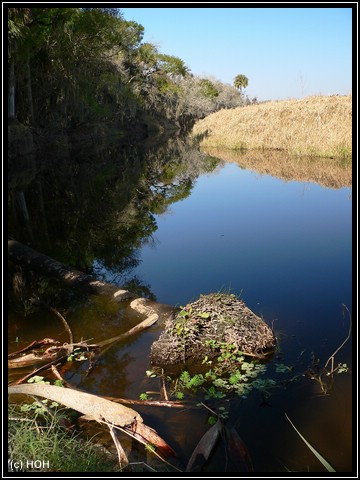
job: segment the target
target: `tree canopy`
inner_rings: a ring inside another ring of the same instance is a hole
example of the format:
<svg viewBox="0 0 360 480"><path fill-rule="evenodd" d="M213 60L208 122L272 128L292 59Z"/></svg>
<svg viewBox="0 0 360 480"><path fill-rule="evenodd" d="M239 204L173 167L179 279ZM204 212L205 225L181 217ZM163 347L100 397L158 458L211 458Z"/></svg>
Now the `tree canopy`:
<svg viewBox="0 0 360 480"><path fill-rule="evenodd" d="M168 124L186 125L220 108L229 108L241 105L245 99L230 93L230 89L241 88L247 85L247 78L240 75L234 87L193 76L183 59L158 51L157 47L143 41L144 27L136 22L125 20L119 8L7 8L9 47L8 55L9 71L9 116L26 125L67 128L90 122L100 122L111 123L121 128L143 120L143 116L166 120Z"/></svg>

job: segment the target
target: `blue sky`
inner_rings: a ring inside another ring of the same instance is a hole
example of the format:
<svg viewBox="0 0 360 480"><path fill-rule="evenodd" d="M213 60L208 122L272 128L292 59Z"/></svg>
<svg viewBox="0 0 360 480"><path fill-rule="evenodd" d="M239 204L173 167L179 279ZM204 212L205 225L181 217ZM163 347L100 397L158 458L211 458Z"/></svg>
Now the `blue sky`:
<svg viewBox="0 0 360 480"><path fill-rule="evenodd" d="M232 84L236 74L244 74L249 78L249 84L245 92L251 98L256 97L260 100L295 98L313 95L349 94L352 90L352 8L304 8L258 8L230 7L220 8L191 8L186 7L166 8L159 7L145 8L140 7L124 8L119 7L126 20L133 20L141 24L145 29L144 42L150 42L156 45L160 52L180 57L195 75L213 77L225 83Z"/></svg>

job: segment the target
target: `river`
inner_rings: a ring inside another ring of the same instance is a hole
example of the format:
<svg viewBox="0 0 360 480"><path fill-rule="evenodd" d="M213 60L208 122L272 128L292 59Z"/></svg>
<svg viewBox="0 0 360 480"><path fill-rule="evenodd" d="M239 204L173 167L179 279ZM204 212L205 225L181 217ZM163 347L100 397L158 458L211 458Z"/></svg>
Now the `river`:
<svg viewBox="0 0 360 480"><path fill-rule="evenodd" d="M226 424L235 428L250 453L255 472L324 472L324 467L300 438L286 418L286 413L301 433L338 473L352 470L352 347L350 338L335 355L335 366L341 364L346 372L334 374L325 394L317 378L329 358L348 336L352 306L352 187L331 188L315 182L281 177L242 167L241 161L225 162L220 152L215 156L202 153L186 144L174 141L167 145L142 149L115 145L84 151L80 150L49 165L40 158L43 173L22 188L26 199L29 220L25 223L15 193L10 201L9 235L46 254L122 286L126 286L166 304L182 306L209 292L231 292L241 297L249 308L271 325L277 338L277 351L267 366L266 376L276 379L277 386L269 391L253 391L248 398L222 398L228 415ZM90 376L85 376L86 364L68 371L68 380L90 392L126 398L137 398L144 392L156 389L158 380L146 377L150 344L160 335L161 327L156 326L109 350ZM124 309L115 308L102 299L61 295L57 287L42 284L44 297L57 308L63 310L76 338L85 337L99 341L125 331L139 320L135 316L129 317ZM183 410L138 406L139 411L148 425L156 429L177 452L181 464L185 466L198 442L209 428L207 409ZM9 350L13 351L30 341L49 336L67 341L63 328L48 311L32 309L28 301L29 287L23 286L20 300L9 302ZM210 472L224 472L224 444L222 440L204 470ZM283 365L287 373L277 371L277 365Z"/></svg>

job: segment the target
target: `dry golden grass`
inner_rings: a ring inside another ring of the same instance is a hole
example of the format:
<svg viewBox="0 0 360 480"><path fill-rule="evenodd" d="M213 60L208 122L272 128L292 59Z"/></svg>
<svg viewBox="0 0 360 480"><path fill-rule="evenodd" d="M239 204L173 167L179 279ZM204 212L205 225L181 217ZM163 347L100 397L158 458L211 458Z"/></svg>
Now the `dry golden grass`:
<svg viewBox="0 0 360 480"><path fill-rule="evenodd" d="M193 129L193 137L201 139L201 146L248 150L282 150L292 155L300 156L340 158L351 159L352 151L352 95L346 96L314 96L301 99L296 99L268 102L234 109L222 110L212 114L196 123Z"/></svg>
<svg viewBox="0 0 360 480"><path fill-rule="evenodd" d="M268 174L282 179L286 181L315 182L325 187L337 189L337 188L348 187L352 187L352 169L351 162L341 159L302 157L294 157L285 152L272 150L260 151L250 151L242 152L223 148L207 147L202 147L201 150L210 155L221 159L227 162L238 164L240 167L258 172L260 174Z"/></svg>

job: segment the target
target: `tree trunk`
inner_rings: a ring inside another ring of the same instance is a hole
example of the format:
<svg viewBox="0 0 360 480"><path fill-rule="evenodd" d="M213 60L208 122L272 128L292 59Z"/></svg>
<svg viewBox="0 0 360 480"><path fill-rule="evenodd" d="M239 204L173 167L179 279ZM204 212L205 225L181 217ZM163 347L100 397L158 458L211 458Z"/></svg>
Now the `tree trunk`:
<svg viewBox="0 0 360 480"><path fill-rule="evenodd" d="M110 296L118 300L123 300L129 298L135 298L135 295L125 290L120 289L116 286L105 282L98 281L93 277L63 264L12 239L8 241L8 251L9 259L15 263L35 272L61 281L71 287L80 287L90 293L94 294Z"/></svg>
<svg viewBox="0 0 360 480"><path fill-rule="evenodd" d="M35 123L34 110L33 100L32 89L31 74L30 61L30 56L29 52L27 52L26 63L26 74L27 78L26 80L27 92L29 111L29 121L30 125L34 125Z"/></svg>
<svg viewBox="0 0 360 480"><path fill-rule="evenodd" d="M30 218L27 206L25 195L23 190L16 192L17 204L18 202L19 207L25 223L27 229L31 239L33 240L33 235Z"/></svg>
<svg viewBox="0 0 360 480"><path fill-rule="evenodd" d="M50 246L50 238L48 232L48 226L46 213L44 199L42 184L43 178L42 176L39 176L36 181L36 182L38 189L39 210L41 219L42 226L42 230L47 243L47 246Z"/></svg>
<svg viewBox="0 0 360 480"><path fill-rule="evenodd" d="M13 57L12 56L10 60L9 75L9 80L8 103L9 101L8 108L8 119L11 120L15 120L16 116L15 115L15 62Z"/></svg>
<svg viewBox="0 0 360 480"><path fill-rule="evenodd" d="M92 276L65 265L18 242L10 238L8 241L8 255L10 260L14 263L42 275L54 278L71 287L77 287L91 294L107 296L117 301L133 299L129 307L148 318L154 314L158 315L161 323L165 323L176 309L172 306L153 301L145 298L139 298L134 294L126 290L120 289L115 285L97 280Z"/></svg>

